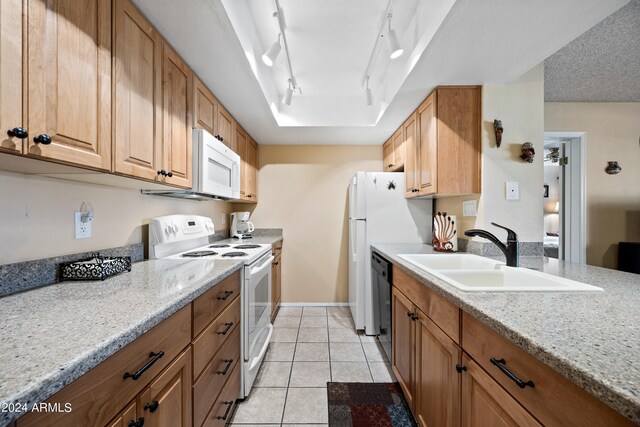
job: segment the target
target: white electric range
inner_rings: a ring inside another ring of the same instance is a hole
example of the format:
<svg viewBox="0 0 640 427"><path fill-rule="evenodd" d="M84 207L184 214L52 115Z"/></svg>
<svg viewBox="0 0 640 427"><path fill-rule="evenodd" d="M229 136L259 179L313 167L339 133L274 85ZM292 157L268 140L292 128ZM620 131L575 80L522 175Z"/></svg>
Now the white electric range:
<svg viewBox="0 0 640 427"><path fill-rule="evenodd" d="M246 242L235 243L209 242L215 231L213 221L208 217L192 215L169 215L151 219L149 223L149 259L186 259L195 260L200 259L208 261L222 259L240 260L244 262L244 267L241 271L241 354L243 359L241 369L242 384L239 398L243 399L248 395L254 382L271 338L273 328L270 322L270 316L272 304L271 285L271 264L274 258L271 253L271 245Z"/></svg>

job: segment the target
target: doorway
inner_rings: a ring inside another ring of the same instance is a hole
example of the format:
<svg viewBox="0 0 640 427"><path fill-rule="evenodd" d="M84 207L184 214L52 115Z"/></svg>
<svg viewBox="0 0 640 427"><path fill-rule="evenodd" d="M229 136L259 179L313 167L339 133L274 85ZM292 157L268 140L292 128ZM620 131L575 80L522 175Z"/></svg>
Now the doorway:
<svg viewBox="0 0 640 427"><path fill-rule="evenodd" d="M544 166L545 170L544 197L544 247L546 256L583 264L586 264L586 218L585 167L586 133L582 132L544 132Z"/></svg>

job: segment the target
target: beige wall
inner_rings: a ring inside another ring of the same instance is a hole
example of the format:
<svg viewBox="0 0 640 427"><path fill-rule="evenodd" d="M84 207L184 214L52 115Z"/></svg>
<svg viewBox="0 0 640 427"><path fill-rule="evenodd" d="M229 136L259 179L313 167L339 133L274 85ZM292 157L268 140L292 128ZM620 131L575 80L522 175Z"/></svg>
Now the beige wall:
<svg viewBox="0 0 640 427"><path fill-rule="evenodd" d="M61 255L101 249L142 242L146 244L148 237L148 218L169 214L184 213L212 216L217 229L227 228L220 225L221 215L230 211L231 203L216 201L194 201L142 195L139 190L124 189L0 171L0 264L4 264ZM93 205L95 215L92 226L92 238L78 240L74 239L74 212L79 210L84 201Z"/></svg>
<svg viewBox="0 0 640 427"><path fill-rule="evenodd" d="M492 226L491 221L514 229L522 242L541 242L543 234L543 209L542 186L543 179L544 97L544 66L540 64L514 82L506 85L485 85L482 89L482 191L481 197L467 196L436 200L437 211L446 211L457 216L459 237L464 237L463 231L472 228L482 228L488 230L504 240L506 236L505 232ZM520 158L520 148L523 142L532 142L537 156L532 164L523 162ZM505 201L506 181L519 181L520 201ZM462 200L478 199L478 217L462 217ZM501 147L496 147L493 125L494 118L502 120L504 131Z"/></svg>
<svg viewBox="0 0 640 427"><path fill-rule="evenodd" d="M587 260L588 264L613 268L617 268L617 243L621 241L640 241L640 103L545 103L545 131L563 131L586 132L586 194ZM604 172L607 161L618 160L622 168L622 172L616 175L609 175Z"/></svg>
<svg viewBox="0 0 640 427"><path fill-rule="evenodd" d="M282 302L348 302L348 213L347 192L349 180L356 171L382 171L382 146L292 146L260 145L259 150L259 165L258 186L259 202L255 208L251 219L256 227L269 228L283 228L284 238L282 272ZM252 206L236 204L233 208L242 209Z"/></svg>

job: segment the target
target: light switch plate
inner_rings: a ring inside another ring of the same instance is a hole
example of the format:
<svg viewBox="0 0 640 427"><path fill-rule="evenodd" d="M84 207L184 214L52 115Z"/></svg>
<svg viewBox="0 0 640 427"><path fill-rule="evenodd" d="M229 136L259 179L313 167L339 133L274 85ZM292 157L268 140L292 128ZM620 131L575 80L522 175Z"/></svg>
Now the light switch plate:
<svg viewBox="0 0 640 427"><path fill-rule="evenodd" d="M75 220L75 239L91 238L91 233L92 217L86 217L83 223L82 218L83 212L75 212L74 216Z"/></svg>
<svg viewBox="0 0 640 427"><path fill-rule="evenodd" d="M470 200L466 201L463 201L463 216L477 216L477 211L476 200Z"/></svg>
<svg viewBox="0 0 640 427"><path fill-rule="evenodd" d="M506 200L514 201L515 200L519 200L519 183L517 182L506 182Z"/></svg>

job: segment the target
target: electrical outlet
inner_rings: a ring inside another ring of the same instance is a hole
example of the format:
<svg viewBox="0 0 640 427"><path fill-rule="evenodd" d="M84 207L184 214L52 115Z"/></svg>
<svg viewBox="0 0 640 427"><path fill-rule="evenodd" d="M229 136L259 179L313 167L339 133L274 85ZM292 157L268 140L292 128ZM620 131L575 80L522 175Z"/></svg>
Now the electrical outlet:
<svg viewBox="0 0 640 427"><path fill-rule="evenodd" d="M477 213L476 200L470 200L466 201L463 201L463 216L477 216Z"/></svg>
<svg viewBox="0 0 640 427"><path fill-rule="evenodd" d="M222 213L221 216L221 225L225 225L226 223L226 213Z"/></svg>
<svg viewBox="0 0 640 427"><path fill-rule="evenodd" d="M75 212L75 239L91 238L91 232L92 218L86 216L83 222L83 212ZM85 217L88 213L84 213Z"/></svg>

